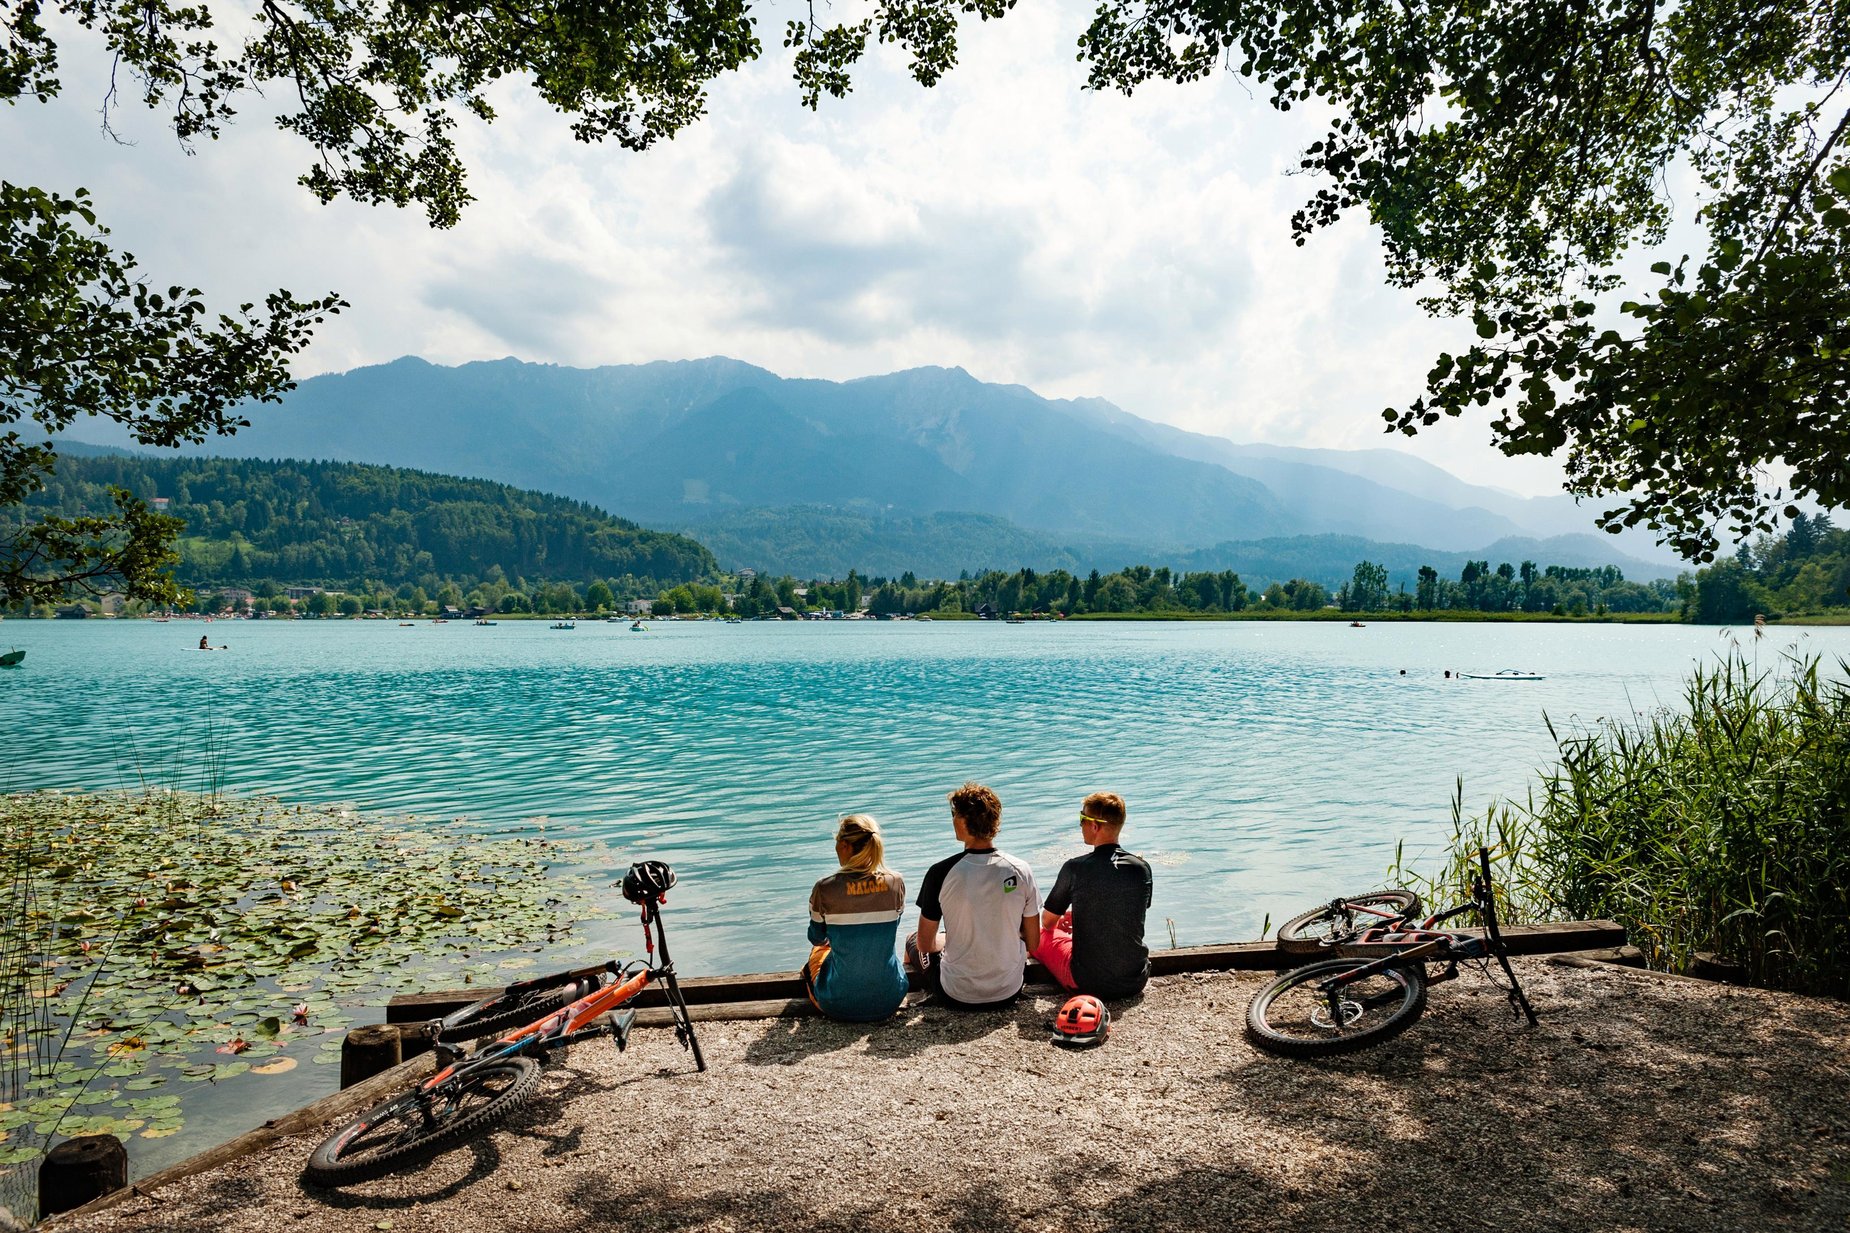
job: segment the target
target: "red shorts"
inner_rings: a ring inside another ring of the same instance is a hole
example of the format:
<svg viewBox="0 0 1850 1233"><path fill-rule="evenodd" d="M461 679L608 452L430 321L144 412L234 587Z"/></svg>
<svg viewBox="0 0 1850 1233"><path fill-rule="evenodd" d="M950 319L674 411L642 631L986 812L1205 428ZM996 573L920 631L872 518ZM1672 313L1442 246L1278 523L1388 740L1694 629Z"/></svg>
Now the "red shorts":
<svg viewBox="0 0 1850 1233"><path fill-rule="evenodd" d="M1072 991L1076 986L1071 970L1072 951L1071 915L1069 911L1057 920L1052 928L1043 930L1040 944L1030 957L1041 963L1061 986Z"/></svg>

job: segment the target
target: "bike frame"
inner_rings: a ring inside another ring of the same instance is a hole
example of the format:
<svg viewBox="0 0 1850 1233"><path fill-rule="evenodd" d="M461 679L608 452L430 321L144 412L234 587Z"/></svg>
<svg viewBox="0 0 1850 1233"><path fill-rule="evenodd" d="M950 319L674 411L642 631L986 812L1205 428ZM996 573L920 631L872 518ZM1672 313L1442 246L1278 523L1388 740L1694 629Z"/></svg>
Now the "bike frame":
<svg viewBox="0 0 1850 1233"><path fill-rule="evenodd" d="M607 1030L591 1024L626 1004L657 980L667 985L671 1007L684 1007L667 942L658 900L642 905L642 923L649 958L621 965L614 960L562 974L567 980L597 978L606 973L628 977L617 983L602 986L550 1014L481 1047L466 1058L453 1059L417 1087L421 1094L432 1093L457 1076L466 1075L484 1063L524 1054L544 1054L552 1048ZM447 1024L492 1001L541 982L511 984L497 995L438 1020L434 1026ZM610 1028L621 1044L627 1039L627 1024ZM659 946L660 963L653 962ZM555 976L544 983L551 984L559 980ZM705 1070L703 1057L697 1068Z"/></svg>
<svg viewBox="0 0 1850 1233"><path fill-rule="evenodd" d="M1317 988L1328 1000L1333 1024L1344 1024L1341 993L1345 987L1391 970L1423 965L1435 959L1449 963L1445 972L1426 978L1430 985L1455 978L1459 961L1494 955L1511 983L1511 998L1532 1027L1538 1020L1511 968L1498 926L1491 883L1488 848L1480 847L1478 854L1480 876L1473 878L1471 902L1428 918L1418 929L1390 934L1374 940L1375 944L1398 946L1394 952L1321 982ZM1432 932L1438 924L1475 910L1482 915L1484 934L1480 937L1446 931ZM1398 939L1416 937L1421 939L1402 946Z"/></svg>

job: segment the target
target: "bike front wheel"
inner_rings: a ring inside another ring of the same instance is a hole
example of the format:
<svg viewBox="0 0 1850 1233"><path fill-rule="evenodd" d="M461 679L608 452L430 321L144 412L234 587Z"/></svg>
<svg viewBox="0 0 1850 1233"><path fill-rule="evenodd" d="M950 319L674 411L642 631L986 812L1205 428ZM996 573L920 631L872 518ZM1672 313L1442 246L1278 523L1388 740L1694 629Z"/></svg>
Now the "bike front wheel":
<svg viewBox="0 0 1850 1233"><path fill-rule="evenodd" d="M534 1060L517 1056L464 1065L451 1078L427 1090L411 1091L378 1105L327 1138L314 1150L304 1171L304 1179L314 1185L331 1187L372 1180L427 1159L484 1133L505 1120L534 1096L542 1071Z"/></svg>
<svg viewBox="0 0 1850 1233"><path fill-rule="evenodd" d="M1311 964L1280 976L1256 995L1248 1009L1248 1032L1255 1045L1280 1055L1299 1057L1335 1055L1359 1050L1386 1040L1405 1030L1420 1016L1426 1004L1427 984L1423 969L1417 965L1387 968L1336 989L1334 1003L1324 983L1370 965L1366 959L1333 959Z"/></svg>
<svg viewBox="0 0 1850 1233"><path fill-rule="evenodd" d="M436 1038L446 1042L469 1041L498 1036L538 1021L595 990L599 983L597 976L560 976L555 983L543 981L512 987L501 995L469 1007L442 1020Z"/></svg>
<svg viewBox="0 0 1850 1233"><path fill-rule="evenodd" d="M1386 923L1388 918L1375 913L1386 912L1393 917L1414 916L1422 911L1422 902L1415 892L1403 889L1386 889L1343 898L1339 903L1324 905L1288 920L1277 930L1276 943L1279 950L1292 953L1313 953L1337 945L1346 936L1372 926ZM1357 907L1376 911L1354 911Z"/></svg>

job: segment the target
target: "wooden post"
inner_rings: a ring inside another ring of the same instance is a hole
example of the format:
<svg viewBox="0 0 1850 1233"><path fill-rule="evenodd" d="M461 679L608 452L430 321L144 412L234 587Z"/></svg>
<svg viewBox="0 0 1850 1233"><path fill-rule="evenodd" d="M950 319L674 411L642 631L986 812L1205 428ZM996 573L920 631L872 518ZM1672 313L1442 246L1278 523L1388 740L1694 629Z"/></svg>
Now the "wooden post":
<svg viewBox="0 0 1850 1233"><path fill-rule="evenodd" d="M400 1034L402 1060L408 1060L432 1049L434 1045L434 1040L427 1030L427 1024L393 1024Z"/></svg>
<svg viewBox="0 0 1850 1233"><path fill-rule="evenodd" d="M53 1148L44 1159L39 1170L40 1218L73 1209L127 1185L127 1151L121 1140L111 1135L77 1136Z"/></svg>
<svg viewBox="0 0 1850 1233"><path fill-rule="evenodd" d="M1747 984L1745 966L1736 959L1711 952L1694 952L1687 974L1706 980L1737 985Z"/></svg>
<svg viewBox="0 0 1850 1233"><path fill-rule="evenodd" d="M341 1071L341 1085L344 1089L397 1065L402 1061L401 1037L397 1025L381 1025L356 1027L347 1033L342 1046Z"/></svg>

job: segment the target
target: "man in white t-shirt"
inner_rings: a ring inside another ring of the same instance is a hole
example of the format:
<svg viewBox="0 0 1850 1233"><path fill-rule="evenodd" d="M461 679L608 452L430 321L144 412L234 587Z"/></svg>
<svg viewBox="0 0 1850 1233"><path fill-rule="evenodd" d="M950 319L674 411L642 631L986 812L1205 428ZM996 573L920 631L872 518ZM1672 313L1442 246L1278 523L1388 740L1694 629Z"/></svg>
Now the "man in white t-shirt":
<svg viewBox="0 0 1850 1233"><path fill-rule="evenodd" d="M970 782L949 794L954 830L964 850L932 866L925 875L917 902L920 912L919 929L907 942L908 959L922 971L928 986L945 1004L962 1009L985 1009L1010 1004L1021 991L1028 952L1040 944L1039 895L1027 863L994 848L1000 825L1001 803L993 790Z"/></svg>

